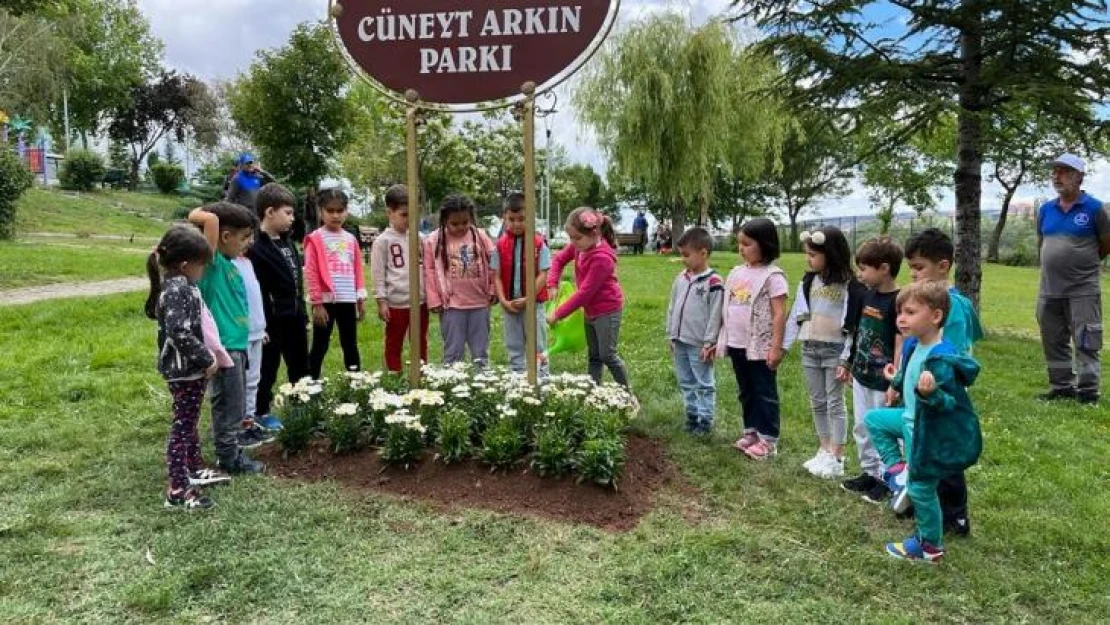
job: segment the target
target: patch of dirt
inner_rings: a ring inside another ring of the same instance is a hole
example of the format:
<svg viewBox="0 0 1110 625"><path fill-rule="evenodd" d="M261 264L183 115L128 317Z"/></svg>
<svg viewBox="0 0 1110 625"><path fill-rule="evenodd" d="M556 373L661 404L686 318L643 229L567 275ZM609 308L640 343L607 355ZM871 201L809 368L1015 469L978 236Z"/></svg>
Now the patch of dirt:
<svg viewBox="0 0 1110 625"><path fill-rule="evenodd" d="M385 467L375 449L339 456L332 455L322 440L303 453L283 460L281 450L275 445L259 451L257 457L268 464L268 473L283 478L310 481L333 479L353 490L382 492L431 503L441 509L476 508L574 523L583 523L614 531L632 529L654 505L657 492L668 486L689 490L676 467L666 458L664 442L631 435L626 443L627 463L617 491L591 484L577 484L571 475L560 479L542 478L523 466L509 473L499 472L491 474L488 467L472 460L450 466L434 460L432 452L427 452L420 463L408 470L398 467Z"/></svg>
<svg viewBox="0 0 1110 625"><path fill-rule="evenodd" d="M128 278L89 282L67 283L59 283L40 286L4 290L0 290L0 306L27 304L50 299L99 296L138 291L149 288L148 278Z"/></svg>

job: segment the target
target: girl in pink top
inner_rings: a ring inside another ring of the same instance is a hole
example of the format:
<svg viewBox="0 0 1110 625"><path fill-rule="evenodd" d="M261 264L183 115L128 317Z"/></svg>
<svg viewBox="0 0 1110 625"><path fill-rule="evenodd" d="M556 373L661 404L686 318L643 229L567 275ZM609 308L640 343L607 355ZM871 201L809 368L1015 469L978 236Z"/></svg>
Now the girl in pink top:
<svg viewBox="0 0 1110 625"><path fill-rule="evenodd" d="M546 284L553 299L556 295L559 281L565 264L574 261L576 292L564 303L548 316L548 325L554 325L581 307L584 311L586 336L589 354L589 374L596 383L600 383L604 366L608 367L615 381L628 388L627 370L617 351L623 304L623 295L617 278L616 237L612 223L608 217L592 208L580 206L569 214L565 228L571 243L553 257Z"/></svg>
<svg viewBox="0 0 1110 625"><path fill-rule="evenodd" d="M487 235L476 226L475 205L469 198L461 195L450 195L444 199L439 212L439 228L424 240L423 265L427 304L431 312L441 315L440 328L444 344L444 364L450 364L464 360L466 348L469 348L471 360L480 367L484 367L488 361L490 333L490 306L495 297L494 274L489 266L493 246Z"/></svg>
<svg viewBox="0 0 1110 625"><path fill-rule="evenodd" d="M310 373L313 378L319 379L334 325L338 324L345 369L360 370L361 364L357 341L357 322L365 318L365 302L367 295L362 258L358 240L343 228L348 212L348 197L340 189L324 189L317 195L323 227L312 232L305 239L304 247L305 263L304 277L308 289L314 325L312 344L309 357Z"/></svg>
<svg viewBox="0 0 1110 625"><path fill-rule="evenodd" d="M719 358L726 355L730 358L738 385L744 427L742 436L735 444L736 448L753 459L762 460L776 455L780 424L779 400L776 370L782 360L788 286L785 274L774 262L779 256L779 243L776 225L769 219L758 218L746 222L741 228L738 239L740 255L746 263L731 270L726 281L726 298L723 304L723 319L716 352Z"/></svg>

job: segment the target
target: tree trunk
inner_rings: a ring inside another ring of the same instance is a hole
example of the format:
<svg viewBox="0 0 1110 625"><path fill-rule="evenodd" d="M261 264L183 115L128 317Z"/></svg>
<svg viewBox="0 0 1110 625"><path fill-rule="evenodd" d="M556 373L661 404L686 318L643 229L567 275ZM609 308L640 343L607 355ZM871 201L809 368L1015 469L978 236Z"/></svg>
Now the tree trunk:
<svg viewBox="0 0 1110 625"><path fill-rule="evenodd" d="M685 230L686 218L686 206L684 202L679 201L672 206L671 235L672 249L675 243L680 239Z"/></svg>
<svg viewBox="0 0 1110 625"><path fill-rule="evenodd" d="M1013 187L1004 187L1006 190L1003 200L998 221L993 231L989 242L987 256L987 262L998 263L1000 255L999 249L1001 236L1006 225L1009 207L1023 176L1023 174L1017 178Z"/></svg>
<svg viewBox="0 0 1110 625"><path fill-rule="evenodd" d="M981 114L984 104L980 75L982 65L981 50L982 40L981 23L977 18L961 33L961 60L963 79L959 94L958 131L958 160L954 178L955 186L957 230L955 280L956 287L971 300L974 306L978 309L981 280L981 238L980 234L981 212L982 157L981 152Z"/></svg>
<svg viewBox="0 0 1110 625"><path fill-rule="evenodd" d="M799 251L800 247L799 246L800 241L799 238L797 218L797 213L790 211L789 214L790 236L790 245L786 248L795 251Z"/></svg>
<svg viewBox="0 0 1110 625"><path fill-rule="evenodd" d="M700 207L698 226L708 229L709 224L708 209L708 199L704 194L698 196L699 209Z"/></svg>

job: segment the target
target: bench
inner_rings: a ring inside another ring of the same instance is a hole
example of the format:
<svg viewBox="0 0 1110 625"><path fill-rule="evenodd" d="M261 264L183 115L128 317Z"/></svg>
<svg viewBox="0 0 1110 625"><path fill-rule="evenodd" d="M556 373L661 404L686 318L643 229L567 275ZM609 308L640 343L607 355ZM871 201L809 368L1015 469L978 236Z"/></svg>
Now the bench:
<svg viewBox="0 0 1110 625"><path fill-rule="evenodd" d="M102 182L103 185L107 185L112 188L117 189L123 188L128 182L128 173L126 170L115 168L108 168L105 172Z"/></svg>
<svg viewBox="0 0 1110 625"><path fill-rule="evenodd" d="M622 247L631 247L634 254L643 254L646 244L646 233L617 233L617 241L618 249Z"/></svg>

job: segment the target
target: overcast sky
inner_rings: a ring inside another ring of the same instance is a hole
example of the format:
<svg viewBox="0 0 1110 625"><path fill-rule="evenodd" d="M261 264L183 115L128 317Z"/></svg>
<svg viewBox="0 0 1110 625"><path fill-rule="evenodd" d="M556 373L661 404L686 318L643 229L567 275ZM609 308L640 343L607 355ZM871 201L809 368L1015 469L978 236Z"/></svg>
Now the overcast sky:
<svg viewBox="0 0 1110 625"><path fill-rule="evenodd" d="M172 68L208 79L227 79L248 68L258 50L279 47L285 43L297 23L319 20L326 15L328 0L138 0L139 5L149 20L153 33L165 43L165 62ZM538 140L542 146L544 123L550 124L555 141L566 148L572 160L590 164L603 175L606 168L605 159L591 134L578 123L570 109L567 88L560 88L558 114L537 122ZM652 12L673 9L687 14L697 24L728 9L729 0L623 0L618 23L627 23ZM863 214L868 212L866 191L858 184L849 195L838 200L825 202L819 210L820 215ZM1110 197L1110 169L1105 162L1097 162L1088 176L1085 187L1096 196ZM1018 196L1027 197L1052 195L1047 183L1047 166L1036 185L1021 189ZM983 209L998 207L1000 194L997 185L984 185ZM938 203L943 210L951 210L954 202L949 192Z"/></svg>

